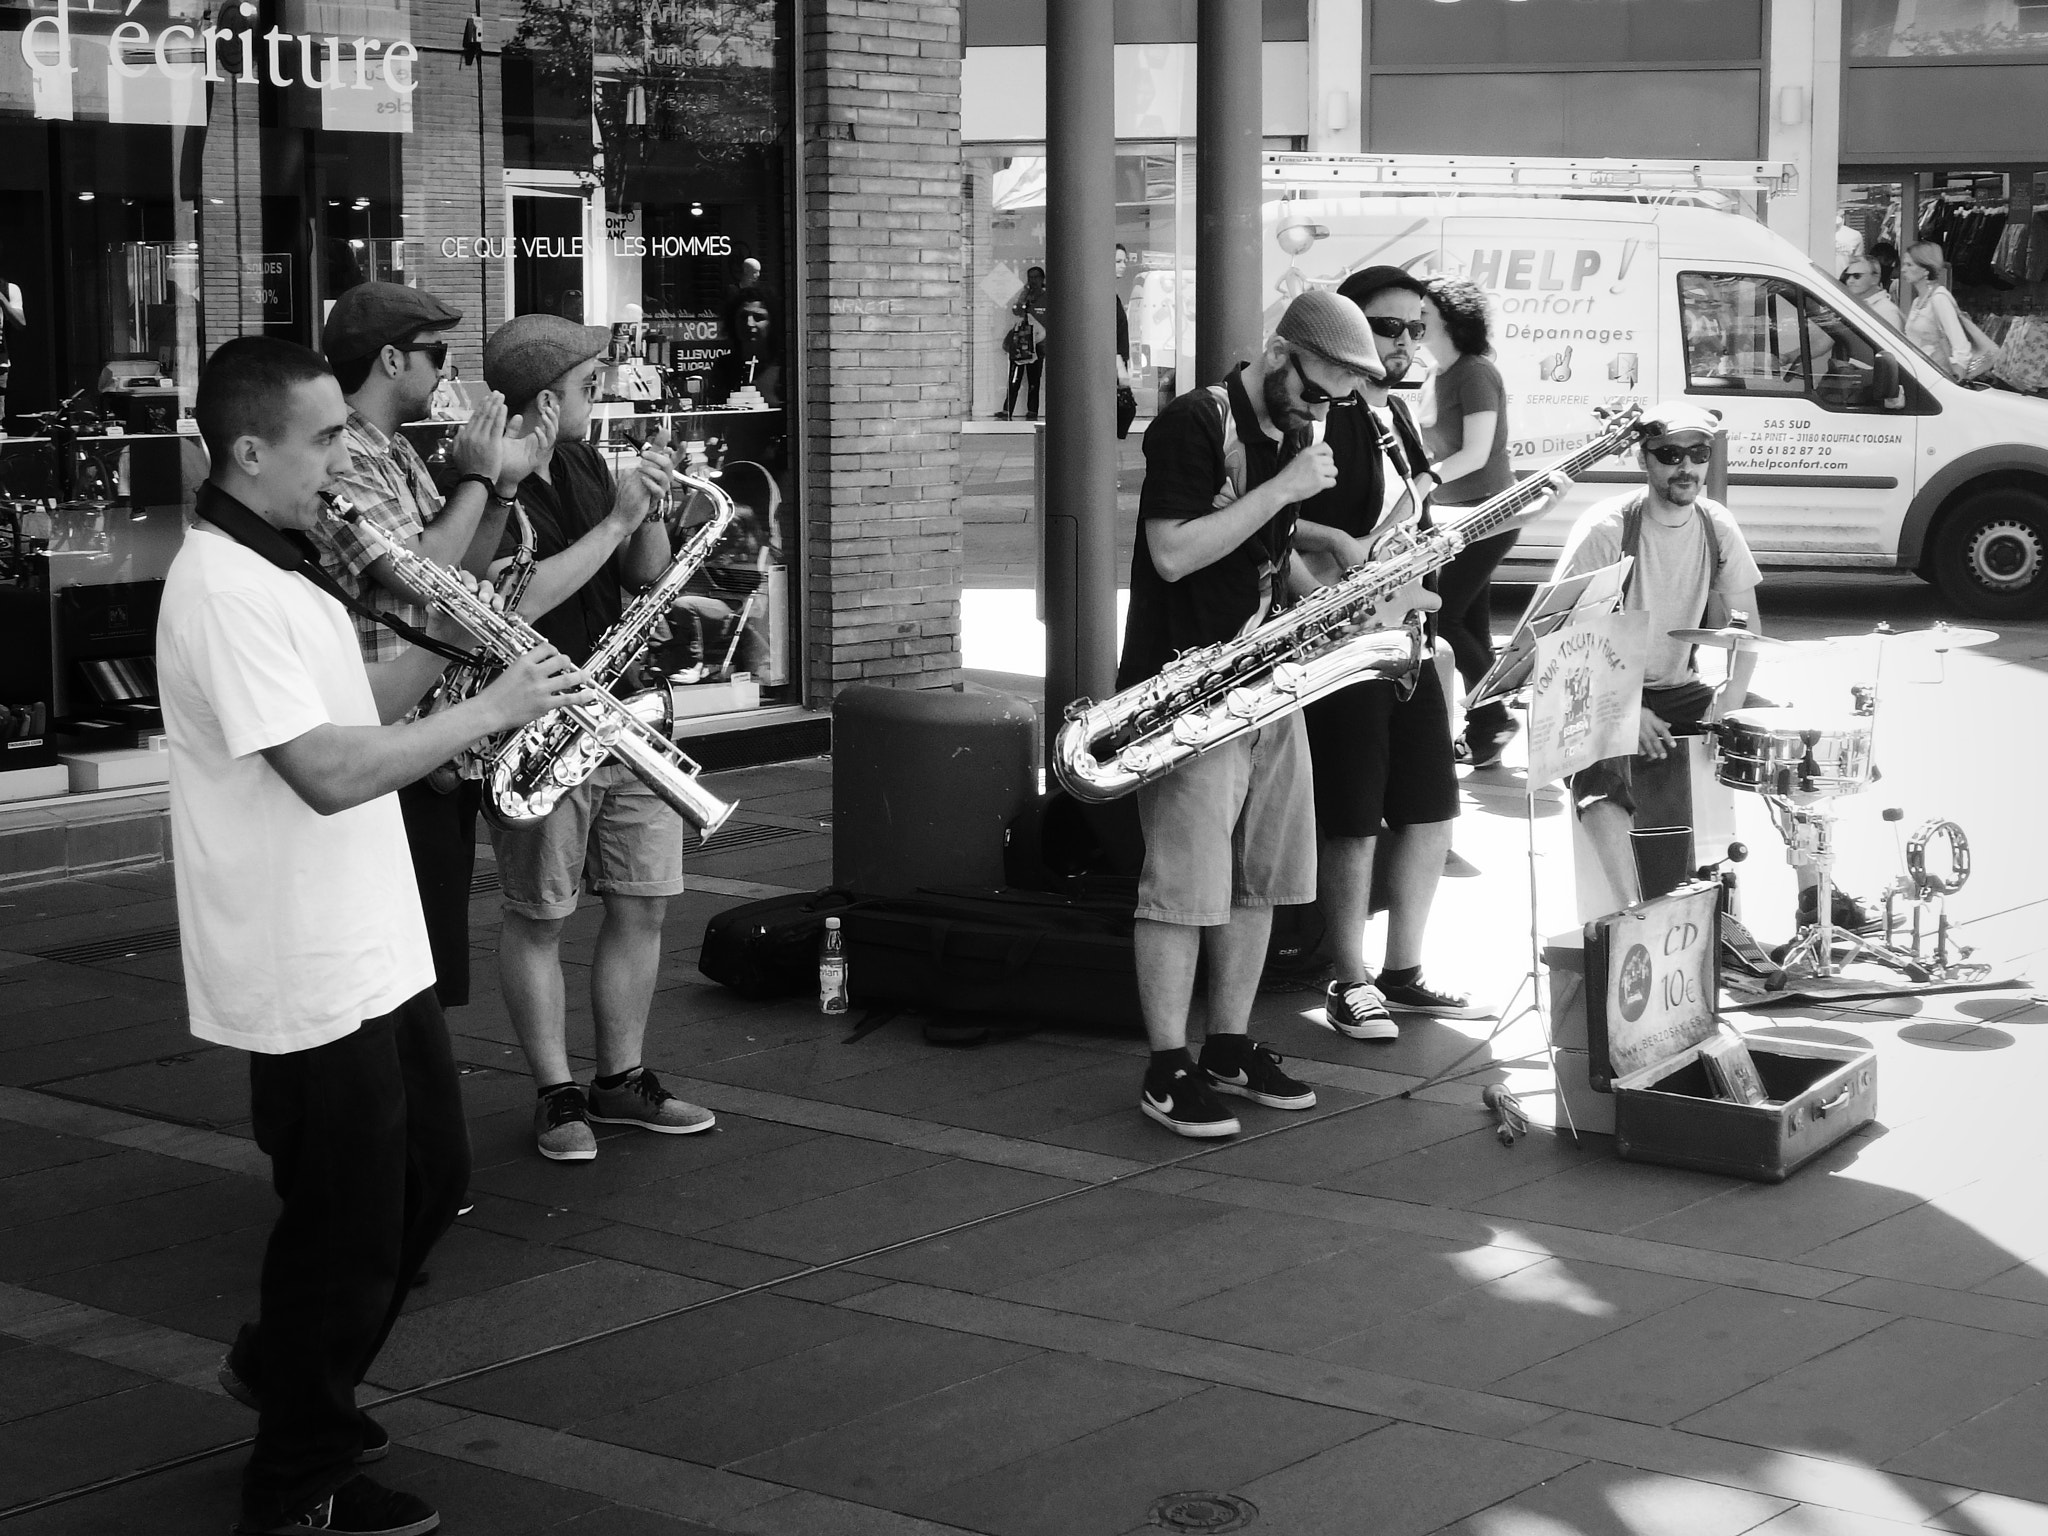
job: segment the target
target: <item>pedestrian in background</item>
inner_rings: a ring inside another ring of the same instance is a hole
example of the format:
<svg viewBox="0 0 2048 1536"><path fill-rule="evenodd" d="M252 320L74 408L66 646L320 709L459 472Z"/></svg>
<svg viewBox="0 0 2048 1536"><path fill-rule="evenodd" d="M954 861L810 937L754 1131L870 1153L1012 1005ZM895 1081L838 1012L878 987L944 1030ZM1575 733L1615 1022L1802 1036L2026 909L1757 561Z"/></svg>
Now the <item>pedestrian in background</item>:
<svg viewBox="0 0 2048 1536"><path fill-rule="evenodd" d="M1948 287L1949 276L1945 253L1937 243L1922 240L1909 246L1902 259L1900 270L1905 290L1912 295L1903 328L1906 338L1953 379L1967 379L1971 370L1973 344L1956 301Z"/></svg>
<svg viewBox="0 0 2048 1536"><path fill-rule="evenodd" d="M1027 269L1026 286L1010 307L1017 320L1003 343L1012 363L1007 393L998 419L1011 420L1021 386L1028 386L1026 420L1035 421L1038 415L1042 379L1048 292L1045 268L1034 265Z"/></svg>
<svg viewBox="0 0 2048 1536"><path fill-rule="evenodd" d="M1841 278L1844 287L1867 310L1896 328L1903 329L1904 322L1901 312L1886 290L1882 280L1882 268L1876 257L1865 255L1852 258L1843 268Z"/></svg>
<svg viewBox="0 0 2048 1536"><path fill-rule="evenodd" d="M1130 334L1128 316L1120 288L1129 264L1129 251L1120 241L1114 248L1114 274L1119 288L1113 293L1115 308L1117 371L1117 436L1119 440L1125 439L1136 415L1136 403L1130 367Z"/></svg>
<svg viewBox="0 0 2048 1536"><path fill-rule="evenodd" d="M1424 342L1439 365L1432 381L1436 416L1423 429L1435 472L1444 482L1432 501L1440 516L1478 505L1512 486L1504 381L1492 357L1486 295L1476 284L1461 280L1440 278L1429 281L1421 315L1428 328ZM1456 667L1468 693L1493 665L1494 649L1491 634L1491 575L1519 537L1516 527L1470 545L1440 574L1438 631L1451 647ZM1502 702L1495 702L1467 712L1463 729L1464 756L1476 767L1492 767L1519 726Z"/></svg>

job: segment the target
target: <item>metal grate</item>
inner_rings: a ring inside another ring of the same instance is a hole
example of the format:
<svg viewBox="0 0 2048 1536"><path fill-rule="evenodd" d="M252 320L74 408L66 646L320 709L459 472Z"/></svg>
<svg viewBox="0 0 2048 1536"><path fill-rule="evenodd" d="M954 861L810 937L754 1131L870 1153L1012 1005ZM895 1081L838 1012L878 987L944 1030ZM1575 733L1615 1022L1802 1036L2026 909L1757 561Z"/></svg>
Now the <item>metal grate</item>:
<svg viewBox="0 0 2048 1536"><path fill-rule="evenodd" d="M39 959L68 964L90 965L137 957L142 954L160 952L177 948L180 942L178 927L164 928L52 948L36 952Z"/></svg>
<svg viewBox="0 0 2048 1536"><path fill-rule="evenodd" d="M689 850L686 858L708 857L736 849L763 845L799 837L819 835L814 831L760 823L746 823L734 821L722 828L707 842L702 842Z"/></svg>

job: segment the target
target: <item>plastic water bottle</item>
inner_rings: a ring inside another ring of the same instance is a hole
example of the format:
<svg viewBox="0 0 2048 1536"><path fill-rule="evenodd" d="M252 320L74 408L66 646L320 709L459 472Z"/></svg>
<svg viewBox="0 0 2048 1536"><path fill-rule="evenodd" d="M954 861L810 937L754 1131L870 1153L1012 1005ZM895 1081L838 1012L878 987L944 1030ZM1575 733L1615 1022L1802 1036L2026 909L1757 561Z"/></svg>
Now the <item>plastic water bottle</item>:
<svg viewBox="0 0 2048 1536"><path fill-rule="evenodd" d="M848 961L839 917L826 918L818 968L820 1012L827 1015L845 1014L848 1010Z"/></svg>

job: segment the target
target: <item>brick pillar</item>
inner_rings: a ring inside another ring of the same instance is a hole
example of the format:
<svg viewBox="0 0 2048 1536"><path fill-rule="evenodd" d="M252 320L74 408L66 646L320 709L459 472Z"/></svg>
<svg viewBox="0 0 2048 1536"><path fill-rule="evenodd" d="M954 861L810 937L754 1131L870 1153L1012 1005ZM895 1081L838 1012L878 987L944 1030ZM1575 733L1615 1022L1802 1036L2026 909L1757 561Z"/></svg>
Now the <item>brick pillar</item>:
<svg viewBox="0 0 2048 1536"><path fill-rule="evenodd" d="M960 133L960 0L805 0L801 46L806 138L803 146L805 311L809 702L824 706L842 685L859 681L928 688L952 685L960 669L961 474L958 436L966 385Z"/></svg>

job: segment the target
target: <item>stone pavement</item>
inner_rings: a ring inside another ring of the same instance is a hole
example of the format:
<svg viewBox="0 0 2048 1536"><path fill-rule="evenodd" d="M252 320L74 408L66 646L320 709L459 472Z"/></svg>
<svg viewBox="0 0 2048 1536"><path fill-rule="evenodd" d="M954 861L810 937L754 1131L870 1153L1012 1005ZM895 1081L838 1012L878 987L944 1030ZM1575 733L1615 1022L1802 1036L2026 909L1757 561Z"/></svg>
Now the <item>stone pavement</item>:
<svg viewBox="0 0 2048 1536"><path fill-rule="evenodd" d="M485 864L473 908L479 998L453 1015L477 1155L476 1208L444 1241L365 1394L397 1440L388 1479L437 1501L449 1532L756 1533L760 1536L1116 1536L1142 1530L1161 1495L1201 1489L1250 1501L1257 1531L1477 1536L1875 1536L1928 1530L1996 1536L2048 1531L2048 1231L2032 1083L2048 1076L2048 1009L2011 990L1755 1017L1750 1028L1873 1041L1881 1054L1880 1123L1777 1188L1617 1161L1607 1137L1494 1140L1479 1085L1539 1070L1541 1038L1525 1019L1454 1080L1399 1097L1485 1038L1492 1025L1412 1022L1391 1046L1335 1037L1301 992L1263 995L1256 1026L1318 1086L1322 1103L1301 1116L1247 1108L1240 1140L1208 1148L1171 1137L1135 1112L1141 1040L1048 1027L966 1052L930 1048L904 1019L859 1040L803 1002L745 1003L695 971L703 920L736 899L828 878L829 763L817 761L720 776L741 815L691 866L696 889L673 905L649 1057L683 1092L719 1111L715 1134L676 1140L605 1128L595 1164L552 1165L531 1151L529 1089L494 980L495 873ZM244 1061L183 1032L169 873L156 869L0 893L0 1521L19 1533L221 1532L253 1420L212 1382L222 1344L248 1313L272 1200L248 1132ZM1527 930L1519 775L1474 785L1458 845L1477 877L1448 882L1431 966L1505 1002ZM1980 927L2008 962L2048 945L2041 905ZM586 907L571 930L572 1047L591 1045L581 982L597 914ZM1538 806L1544 913L1564 928L1554 803Z"/></svg>

